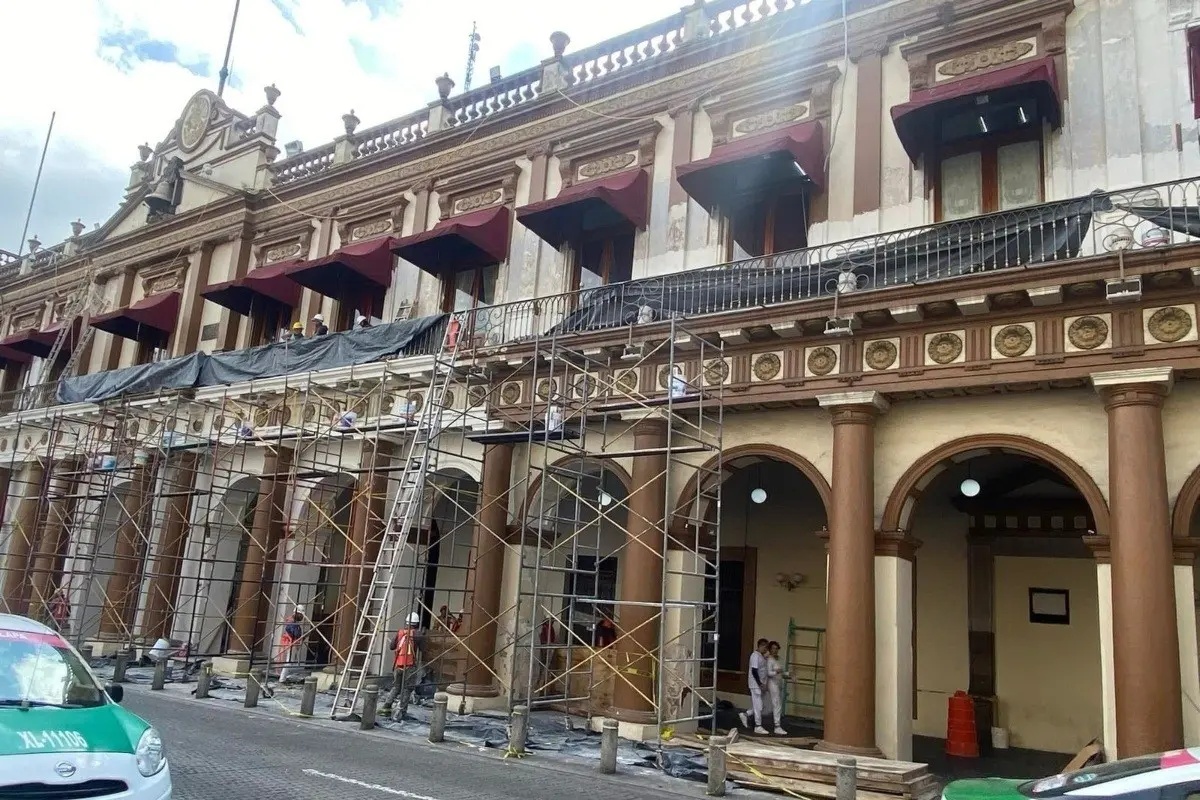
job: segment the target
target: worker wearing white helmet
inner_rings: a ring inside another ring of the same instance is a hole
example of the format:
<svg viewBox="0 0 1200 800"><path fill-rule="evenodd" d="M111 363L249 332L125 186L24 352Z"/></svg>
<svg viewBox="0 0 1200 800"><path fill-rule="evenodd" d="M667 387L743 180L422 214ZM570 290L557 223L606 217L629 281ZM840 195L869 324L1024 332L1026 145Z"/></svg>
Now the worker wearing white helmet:
<svg viewBox="0 0 1200 800"><path fill-rule="evenodd" d="M425 632L420 629L421 618L419 612L413 611L407 616L407 626L399 629L391 642L390 649L394 652L393 673L393 685L385 696L381 711L386 716L391 714L395 720L402 721L413 693L419 684L426 641ZM398 706L393 714L393 705L398 699Z"/></svg>

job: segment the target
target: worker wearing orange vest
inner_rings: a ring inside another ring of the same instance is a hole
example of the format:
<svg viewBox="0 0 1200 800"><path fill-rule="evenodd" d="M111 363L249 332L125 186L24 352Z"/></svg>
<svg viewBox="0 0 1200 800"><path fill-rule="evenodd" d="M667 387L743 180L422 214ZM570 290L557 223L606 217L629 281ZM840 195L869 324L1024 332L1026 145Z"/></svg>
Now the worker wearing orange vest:
<svg viewBox="0 0 1200 800"><path fill-rule="evenodd" d="M413 693L419 684L422 657L425 645L425 635L419 628L421 615L414 611L407 616L407 627L399 629L393 639L389 649L394 652L393 665L393 686L385 696L381 711L385 716L392 715L395 720L399 721L403 719ZM398 700L399 704L393 716L393 704Z"/></svg>

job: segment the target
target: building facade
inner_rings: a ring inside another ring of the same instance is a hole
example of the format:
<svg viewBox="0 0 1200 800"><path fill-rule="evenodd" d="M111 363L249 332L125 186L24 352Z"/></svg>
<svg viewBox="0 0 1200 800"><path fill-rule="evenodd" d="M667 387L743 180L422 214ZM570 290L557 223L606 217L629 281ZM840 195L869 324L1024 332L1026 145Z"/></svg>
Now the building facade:
<svg viewBox="0 0 1200 800"><path fill-rule="evenodd" d="M333 143L281 157L275 137L286 94L267 86L265 106L250 116L199 90L165 140L140 152L120 211L102 227L2 264L5 415L0 418L5 504L4 602L10 611L54 616L96 648L143 645L165 635L232 666L280 659L280 627L299 607L312 628L300 660L333 670L379 656L380 642L360 636L398 518L407 548L383 627L416 609L435 635L438 673L466 709L539 698L622 720L631 736L703 716L703 703L745 694L745 663L757 637L778 640L791 667L788 712L822 719L827 749L911 759L914 737L945 738L947 697L963 689L1017 747L1071 753L1095 737L1121 757L1200 743L1200 673L1193 560L1200 471L1197 308L1200 162L1193 50L1200 11L1191 0L750 0L698 0L673 17L575 53L561 31L541 65L461 95L444 75L429 107L366 130L351 112ZM426 420L425 496L411 515L399 514L415 416ZM278 343L280 332L321 312L331 335ZM616 621L610 649L594 630L605 616Z"/></svg>

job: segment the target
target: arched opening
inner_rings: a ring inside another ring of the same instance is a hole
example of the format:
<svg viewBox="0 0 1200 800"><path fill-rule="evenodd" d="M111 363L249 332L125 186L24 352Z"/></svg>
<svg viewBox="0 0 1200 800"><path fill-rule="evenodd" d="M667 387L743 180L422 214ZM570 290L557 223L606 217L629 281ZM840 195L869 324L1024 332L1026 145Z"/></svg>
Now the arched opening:
<svg viewBox="0 0 1200 800"><path fill-rule="evenodd" d="M913 751L915 760L945 763L949 696L964 690L973 696L978 734L973 738L983 755L993 754L993 737L1023 751L1017 772L1060 769L1063 758L1102 734L1104 718L1100 642L1100 603L1095 559L1083 537L1107 529L1108 513L1096 484L1075 462L1039 443L1019 437L976 437L945 445L919 461L902 477L886 505L882 529L907 531L919 541L913 568ZM1008 767L1003 760L988 765L1000 775Z"/></svg>
<svg viewBox="0 0 1200 800"><path fill-rule="evenodd" d="M187 616L200 630L188 633L186 640L198 642L201 653L225 653L233 643L230 638L232 621L237 609L237 602L242 580L242 573L251 539L250 530L260 487L260 478L247 475L233 482L218 500L219 505L207 532L202 559L208 562L207 569L201 564L201 570L207 574L207 592L199 598L197 614Z"/></svg>
<svg viewBox="0 0 1200 800"><path fill-rule="evenodd" d="M99 631L110 581L116 570L117 564L116 558L118 531L128 512L132 511L133 485L129 480L114 486L110 497L102 504L94 549L89 570L85 558L79 568L88 571L89 576L82 588L85 600L82 605L76 637L80 642L96 638Z"/></svg>
<svg viewBox="0 0 1200 800"><path fill-rule="evenodd" d="M719 473L711 463L684 487L674 523L680 529L693 519L715 524L719 505L721 547L717 587L706 581L707 601L718 591L717 689L740 708L748 708L748 662L759 638L780 643L779 659L790 676L781 689L785 728L791 731L811 730L811 721L823 718L825 677L823 666L826 624L826 549L819 532L826 527L829 485L812 463L786 450L769 445L747 445L724 452ZM718 727L737 725L736 719L718 716ZM703 653L710 660L714 655L711 641Z"/></svg>

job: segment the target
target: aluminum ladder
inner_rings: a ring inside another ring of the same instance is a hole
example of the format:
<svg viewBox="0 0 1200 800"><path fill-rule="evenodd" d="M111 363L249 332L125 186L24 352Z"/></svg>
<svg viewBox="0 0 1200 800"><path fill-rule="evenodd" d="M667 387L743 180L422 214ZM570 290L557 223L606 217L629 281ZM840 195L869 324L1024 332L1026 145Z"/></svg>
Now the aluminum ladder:
<svg viewBox="0 0 1200 800"><path fill-rule="evenodd" d="M453 320L447 326L424 398L423 408L417 417L417 426L409 443L400 480L375 562L369 588L361 607L349 653L341 672L331 714L333 719L344 719L353 715L368 676L370 658L382 635L386 633L387 612L401 558L410 547L410 531L418 521L427 477L431 470L436 470L436 445L442 429L448 389L459 371L456 362L461 337Z"/></svg>

